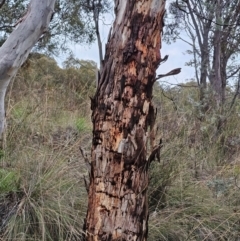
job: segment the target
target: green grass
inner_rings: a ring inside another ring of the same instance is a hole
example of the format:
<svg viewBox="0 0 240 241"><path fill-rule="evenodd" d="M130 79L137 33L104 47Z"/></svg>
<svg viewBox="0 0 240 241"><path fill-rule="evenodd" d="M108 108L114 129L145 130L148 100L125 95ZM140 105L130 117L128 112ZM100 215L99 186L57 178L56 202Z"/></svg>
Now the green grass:
<svg viewBox="0 0 240 241"><path fill-rule="evenodd" d="M18 191L19 182L19 178L17 173L16 172L5 169L0 169L0 195L5 193Z"/></svg>

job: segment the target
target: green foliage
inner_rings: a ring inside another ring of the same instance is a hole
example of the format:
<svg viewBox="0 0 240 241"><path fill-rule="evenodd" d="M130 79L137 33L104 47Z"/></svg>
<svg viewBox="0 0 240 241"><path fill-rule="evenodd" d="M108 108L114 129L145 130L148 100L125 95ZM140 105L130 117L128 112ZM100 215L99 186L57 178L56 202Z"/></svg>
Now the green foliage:
<svg viewBox="0 0 240 241"><path fill-rule="evenodd" d="M14 27L14 26L21 17L23 17L23 16L26 11L26 1L24 0L14 0L16 1L7 0L0 9L0 29L1 35L0 42L2 43L6 38L12 31Z"/></svg>
<svg viewBox="0 0 240 241"><path fill-rule="evenodd" d="M54 15L52 20L48 29L43 36L42 35L35 47L35 51L43 51L49 54L53 54L57 55L59 52L66 51L68 47L66 43L70 40L74 43L92 43L95 39L94 25L89 20L88 16L82 5L84 2L73 0L57 0L56 2ZM0 46L2 45L14 28L19 19L26 13L29 1L25 0L15 0L13 1L9 0L4 3L3 8L0 8Z"/></svg>

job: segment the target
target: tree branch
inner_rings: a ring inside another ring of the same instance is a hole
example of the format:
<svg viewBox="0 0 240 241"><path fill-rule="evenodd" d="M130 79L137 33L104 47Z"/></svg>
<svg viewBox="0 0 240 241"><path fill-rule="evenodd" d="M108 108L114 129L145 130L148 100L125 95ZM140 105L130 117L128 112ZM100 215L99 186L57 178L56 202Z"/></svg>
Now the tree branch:
<svg viewBox="0 0 240 241"><path fill-rule="evenodd" d="M158 75L158 77L154 80L157 80L164 77L169 76L176 75L180 73L181 72L181 68L177 68L172 70L166 74L164 74Z"/></svg>
<svg viewBox="0 0 240 241"><path fill-rule="evenodd" d="M0 3L0 10L2 8L6 1L7 0L2 0Z"/></svg>

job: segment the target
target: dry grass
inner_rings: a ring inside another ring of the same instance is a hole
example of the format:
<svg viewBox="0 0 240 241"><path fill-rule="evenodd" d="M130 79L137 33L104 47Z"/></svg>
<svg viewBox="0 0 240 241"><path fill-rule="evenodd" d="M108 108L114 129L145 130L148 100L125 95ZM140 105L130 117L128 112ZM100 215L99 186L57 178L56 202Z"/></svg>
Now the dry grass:
<svg viewBox="0 0 240 241"><path fill-rule="evenodd" d="M36 55L22 69L9 90L7 101L7 113L8 125L0 154L0 229L2 240L60 241L71 240L81 240L83 221L85 217L87 198L83 178L87 171L79 150L79 145L89 150L91 145L91 130L90 107L88 96L92 95L94 90L95 66L90 62L83 63L86 68L80 69L75 66L71 66L67 69L60 69L53 60L41 55ZM239 116L240 110L240 103L238 99L230 112L228 104L221 110L210 108L206 114L202 113L198 100L198 93L197 88L163 88L156 85L154 93L154 100L158 108L158 120L159 138L163 138L163 147L161 151L161 163L152 163L149 192L150 196L149 241L217 241L221 240L234 241L238 240L240 235L239 223L240 219L240 136L239 132L240 128Z"/></svg>
<svg viewBox="0 0 240 241"><path fill-rule="evenodd" d="M182 88L168 89L164 88L164 94L160 89L155 92L156 103L159 103L159 132L164 144L161 155L161 163L155 163L151 170L150 201L151 215L150 213L149 240L168 241L199 241L226 240L233 241L238 240L240 233L239 225L240 217L240 204L239 200L240 196L239 174L240 157L238 140L240 136L239 132L240 124L237 110L240 105L239 99L235 104L234 109L230 113L228 103L221 111L213 108L209 110L206 114L201 113L198 102L198 93L196 88ZM225 120L220 129L218 126L220 118ZM204 118L199 118L204 114Z"/></svg>
<svg viewBox="0 0 240 241"><path fill-rule="evenodd" d="M68 89L67 82L63 83L61 79L66 78L66 71L59 69L53 61L43 56L44 60L40 59L33 59L31 65L22 69L9 91L7 101L7 108L8 125L3 142L3 148L1 152L0 187L0 208L1 214L0 229L2 240L57 240L81 240L82 234L83 220L85 216L87 196L83 179L87 172L79 150L79 146L90 148L91 130L88 99L81 100L77 94L72 94L81 83L76 83L72 89ZM38 68L47 71L47 75L42 76ZM74 68L77 76L82 71ZM60 83L56 84L56 78L59 78ZM46 70L46 66L53 66ZM90 78L94 76L90 71ZM77 78L76 81L84 81ZM88 89L93 87L89 84Z"/></svg>

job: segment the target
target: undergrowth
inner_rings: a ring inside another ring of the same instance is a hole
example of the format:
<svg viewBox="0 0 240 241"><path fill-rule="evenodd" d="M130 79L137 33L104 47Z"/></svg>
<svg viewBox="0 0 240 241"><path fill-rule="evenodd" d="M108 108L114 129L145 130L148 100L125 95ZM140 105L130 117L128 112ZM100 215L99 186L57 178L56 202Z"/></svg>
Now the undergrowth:
<svg viewBox="0 0 240 241"><path fill-rule="evenodd" d="M71 61L66 61L63 69L59 68L54 60L40 54L33 54L20 71L9 89L6 103L7 109L7 128L1 144L0 159L0 236L2 240L60 241L71 240L81 240L83 223L86 214L87 202L87 194L85 189L84 178L88 173L79 150L79 145L89 151L91 146L91 125L89 96L93 95L95 86L95 64L90 61L82 61L80 65L73 65ZM198 89L194 83L189 83L184 87L167 87L157 84L154 89L154 101L158 111L157 125L158 129L157 139L163 139L160 162L153 162L150 168L149 207L149 241L215 241L222 240L235 241L239 239L240 233L240 136L239 132L240 128L239 116L240 112L240 103L238 98L232 108L230 103L234 93L229 90L229 101L220 109L212 107L203 112L199 103Z"/></svg>
<svg viewBox="0 0 240 241"><path fill-rule="evenodd" d="M38 55L30 59L28 63L21 70L9 90L7 101L7 128L2 142L0 177L0 240L42 240L50 241L81 240L83 223L86 211L87 195L84 183L84 176L88 174L79 150L79 146L88 149L90 145L91 127L90 123L89 104L86 96L92 92L93 81L85 88L84 101L80 98L77 89L85 80L80 78L82 70L72 67L72 75L68 79L69 69L60 69L54 61L42 55ZM89 61L89 73L86 77L94 79L95 74L94 70L95 66ZM72 83L70 88L68 80Z"/></svg>
<svg viewBox="0 0 240 241"><path fill-rule="evenodd" d="M193 87L178 87L170 88L159 86L159 89L155 89L155 101L159 108L158 129L159 127L159 138L163 138L163 147L161 150L161 163L155 163L151 168L151 175L149 192L150 194L150 211L149 240L168 241L201 241L226 240L233 241L238 240L240 233L239 225L240 217L240 184L239 173L240 157L239 132L240 124L237 110L240 105L239 99L235 102L234 109L229 108L228 102L223 106L221 110L213 107L205 113L201 113L201 107L198 102L198 90L193 82L185 85ZM230 101L234 93L229 93Z"/></svg>

